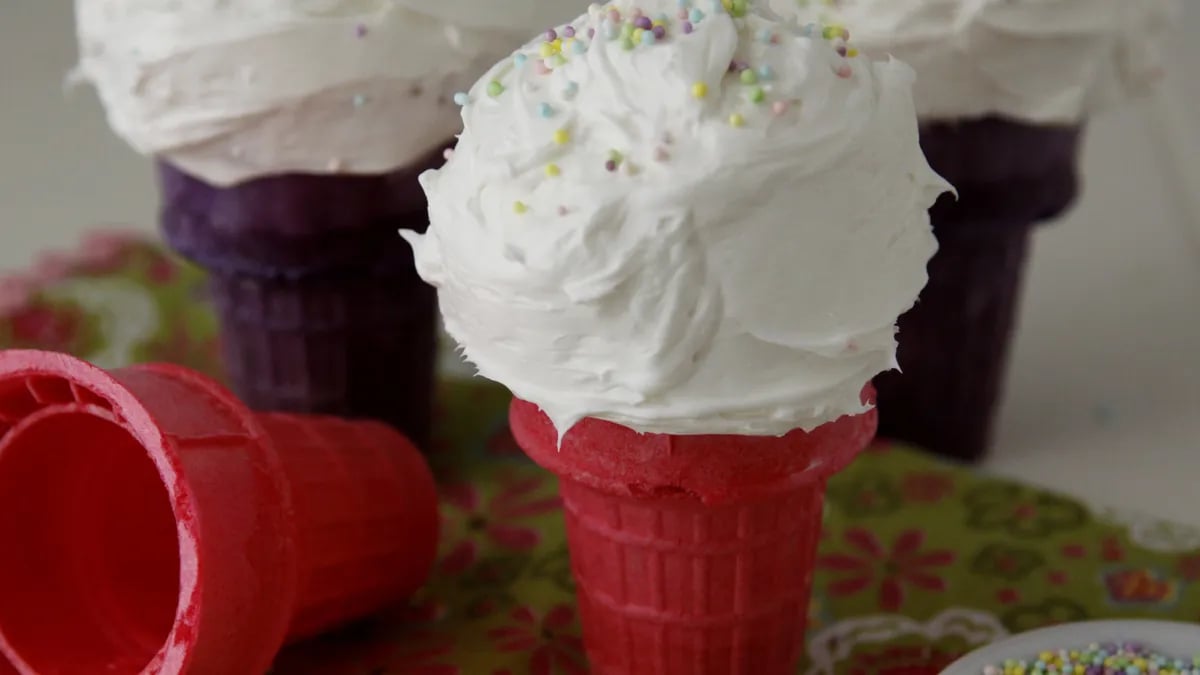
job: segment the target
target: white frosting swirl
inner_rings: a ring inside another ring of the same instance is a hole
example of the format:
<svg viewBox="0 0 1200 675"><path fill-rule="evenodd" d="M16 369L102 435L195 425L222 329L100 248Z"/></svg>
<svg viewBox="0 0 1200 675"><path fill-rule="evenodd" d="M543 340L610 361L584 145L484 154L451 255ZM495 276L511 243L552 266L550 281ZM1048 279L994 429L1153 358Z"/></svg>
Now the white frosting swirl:
<svg viewBox="0 0 1200 675"><path fill-rule="evenodd" d="M81 54L79 74L96 85L114 129L141 153L161 156L214 184L227 185L259 176L290 172L381 173L412 164L461 130L451 99L453 94L538 29L573 16L584 3L550 0L76 0L76 11Z"/></svg>
<svg viewBox="0 0 1200 675"><path fill-rule="evenodd" d="M686 35L674 0L648 0L639 6L650 17L669 12L665 35L652 45L603 37L612 25L599 7L570 24L577 37L597 29L596 40L569 39L560 46L565 62L539 39L496 67L471 89L458 148L444 168L423 174L432 223L427 235L408 234L421 276L437 287L446 326L480 372L545 410L561 432L586 415L611 420L644 432L778 435L863 411L859 391L872 376L895 365L894 322L912 304L926 280L925 266L936 247L926 210L947 185L931 171L919 149L908 66L839 56L832 41L804 37L756 10L738 20L703 3L704 17ZM631 0L617 0L623 22L632 14ZM732 61L754 75L732 72Z"/></svg>
<svg viewBox="0 0 1200 675"><path fill-rule="evenodd" d="M1164 36L1177 5L1176 0L771 0L772 9L802 22L833 23L848 27L852 42L878 59L891 55L911 65L919 73L914 92L919 115L924 119L972 118L995 114L1039 124L1073 124L1094 112L1149 90L1162 76Z"/></svg>

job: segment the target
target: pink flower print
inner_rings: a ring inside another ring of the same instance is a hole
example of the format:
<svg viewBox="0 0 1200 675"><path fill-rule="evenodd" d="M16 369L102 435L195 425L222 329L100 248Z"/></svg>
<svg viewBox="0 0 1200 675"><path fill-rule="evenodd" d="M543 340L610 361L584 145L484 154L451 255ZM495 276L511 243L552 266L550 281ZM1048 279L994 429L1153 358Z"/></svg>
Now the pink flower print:
<svg viewBox="0 0 1200 675"><path fill-rule="evenodd" d="M563 604L552 608L542 618L530 607L519 607L510 614L510 622L506 625L489 630L488 634L498 651L507 653L516 652L527 652L529 656L529 671L531 675L585 675L587 670L582 641L574 631L574 611L570 606Z"/></svg>
<svg viewBox="0 0 1200 675"><path fill-rule="evenodd" d="M477 562L481 546L490 545L511 551L525 552L536 548L542 538L540 532L528 520L559 510L561 502L557 495L547 496L540 493L545 480L539 476L525 476L503 482L498 490L485 504L476 485L464 483L443 488L442 497L448 530L458 533L460 539L450 547L440 562L443 571L450 574L460 574Z"/></svg>
<svg viewBox="0 0 1200 675"><path fill-rule="evenodd" d="M840 573L841 578L829 584L826 590L831 597L846 597L863 591L878 584L879 607L887 611L897 611L903 606L907 586L940 593L946 589L945 579L938 574L937 569L952 564L956 556L952 550L922 550L926 533L915 529L906 530L897 536L887 549L875 534L867 530L856 528L845 531L843 541L858 554L829 554L820 556L817 562L819 568Z"/></svg>

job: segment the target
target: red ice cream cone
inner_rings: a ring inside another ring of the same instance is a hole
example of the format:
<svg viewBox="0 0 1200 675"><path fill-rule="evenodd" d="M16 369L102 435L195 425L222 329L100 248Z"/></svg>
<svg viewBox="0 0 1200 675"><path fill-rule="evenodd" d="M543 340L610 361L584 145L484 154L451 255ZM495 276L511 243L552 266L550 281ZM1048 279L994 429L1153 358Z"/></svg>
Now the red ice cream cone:
<svg viewBox="0 0 1200 675"><path fill-rule="evenodd" d="M265 671L282 643L315 634L405 598L425 581L435 555L437 523L435 486L427 466L411 443L384 424L316 417L253 413L216 382L172 364L137 366L107 372L69 356L36 351L0 351L0 537L7 551L0 559L0 648L22 675L257 674Z"/></svg>
<svg viewBox="0 0 1200 675"><path fill-rule="evenodd" d="M782 437L641 434L613 423L587 418L568 431L559 448L554 426L534 404L515 399L509 414L515 439L534 460L559 476L585 643L593 673L655 675L791 675L801 653L827 477L845 467L874 436L876 412L839 419L809 432L794 431Z"/></svg>

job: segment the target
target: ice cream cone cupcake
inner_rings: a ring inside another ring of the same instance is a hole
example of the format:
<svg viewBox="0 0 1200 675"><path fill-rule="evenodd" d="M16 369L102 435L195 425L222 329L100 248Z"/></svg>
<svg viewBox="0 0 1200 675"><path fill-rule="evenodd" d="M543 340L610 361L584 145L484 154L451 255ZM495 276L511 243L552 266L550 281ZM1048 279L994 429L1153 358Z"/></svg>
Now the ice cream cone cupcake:
<svg viewBox="0 0 1200 675"><path fill-rule="evenodd" d="M918 71L914 94L921 121L921 143L932 167L956 186L957 196L944 195L931 212L940 249L930 264L930 280L917 305L900 319L899 370L878 377L880 434L913 442L942 455L973 460L986 453L1005 372L1033 226L1060 216L1074 200L1079 188L1078 161L1082 128L1090 115L1149 89L1161 76L1161 43L1174 0L773 0L771 7L802 24L832 23L847 28L857 48L877 57L893 55Z"/></svg>
<svg viewBox="0 0 1200 675"><path fill-rule="evenodd" d="M148 0L80 0L77 5L82 77L96 85L114 129L136 149L158 160L162 199L161 226L172 247L210 270L228 376L239 395L256 408L381 418L421 441L428 435L434 364L435 297L413 271L410 251L396 236L397 229L425 230L426 204L415 177L443 162L443 150L460 128L453 95L538 27L576 12L568 3L532 0L417 2L413 0L312 2L267 0L165 3Z"/></svg>
<svg viewBox="0 0 1200 675"><path fill-rule="evenodd" d="M804 34L749 3L618 0L544 34L485 74L464 99L464 132L448 164L421 177L430 202L431 227L425 235L410 234L419 273L437 288L445 324L482 375L507 385L516 396L510 415L514 436L532 459L559 476L584 635L593 672L696 675L792 673L799 658L826 479L850 462L874 434L875 418L863 388L874 375L893 366L895 320L915 300L935 245L926 211L946 185L927 165L919 148L909 67L840 52L821 32Z"/></svg>

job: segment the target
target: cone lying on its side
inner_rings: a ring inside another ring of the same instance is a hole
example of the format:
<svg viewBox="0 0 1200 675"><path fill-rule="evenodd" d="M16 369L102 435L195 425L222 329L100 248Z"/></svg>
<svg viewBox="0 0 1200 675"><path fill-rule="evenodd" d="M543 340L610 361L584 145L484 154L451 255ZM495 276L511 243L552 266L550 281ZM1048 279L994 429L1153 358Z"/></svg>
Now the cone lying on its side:
<svg viewBox="0 0 1200 675"><path fill-rule="evenodd" d="M438 522L434 481L418 451L400 435L381 423L251 412L215 382L175 365L137 366L106 372L70 356L30 351L0 351L0 536L6 547L22 555L0 556L0 649L23 675L95 675L263 673L284 641L307 637L400 601L425 582L435 555Z"/></svg>

